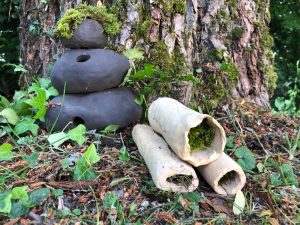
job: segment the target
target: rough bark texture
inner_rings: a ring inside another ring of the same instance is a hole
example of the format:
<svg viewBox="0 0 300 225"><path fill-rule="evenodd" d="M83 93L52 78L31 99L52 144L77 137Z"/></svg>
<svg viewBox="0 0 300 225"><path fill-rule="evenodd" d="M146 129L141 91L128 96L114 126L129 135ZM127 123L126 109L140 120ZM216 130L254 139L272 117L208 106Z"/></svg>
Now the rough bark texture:
<svg viewBox="0 0 300 225"><path fill-rule="evenodd" d="M269 35L267 26L269 22L268 1L250 0L235 1L231 0L189 0L185 1L179 0L170 0L166 1L156 0L150 2L141 0L131 1L122 0L120 1L103 1L102 3L109 7L115 7L116 16L120 19L123 25L120 34L111 42L111 46L116 46L119 51L135 47L143 48L149 62L158 64L165 70L172 69L180 75L185 75L189 73L194 73L196 69L208 64L218 68L224 58L237 68L240 73L236 86L232 91L232 96L241 97L269 108L269 97L273 90L275 77L271 48L272 40ZM53 62L63 51L59 42L50 35L55 28L55 24L67 8L71 7L81 2L68 0L61 1L55 0L48 0L48 4L43 4L36 0L24 0L22 4L21 30L20 34L21 42L21 55L23 64L29 69L40 75L48 76ZM185 82L173 88L173 92L179 89L177 98L187 105L193 101L193 93L198 90L192 82ZM102 2L94 0L87 3L95 5ZM41 30L37 35L32 26ZM39 21L39 24L34 24L34 21Z"/></svg>

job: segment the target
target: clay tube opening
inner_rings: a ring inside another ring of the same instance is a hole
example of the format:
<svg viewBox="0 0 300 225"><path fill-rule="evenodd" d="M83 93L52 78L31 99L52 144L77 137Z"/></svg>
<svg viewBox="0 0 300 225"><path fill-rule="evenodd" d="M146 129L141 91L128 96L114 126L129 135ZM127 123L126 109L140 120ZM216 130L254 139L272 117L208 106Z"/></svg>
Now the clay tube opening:
<svg viewBox="0 0 300 225"><path fill-rule="evenodd" d="M90 59L91 56L89 55L81 55L77 57L76 60L78 62L84 62Z"/></svg>
<svg viewBox="0 0 300 225"><path fill-rule="evenodd" d="M188 134L189 143L191 152L201 151L211 146L215 136L215 129L210 124L210 122L206 117L198 126L191 128Z"/></svg>
<svg viewBox="0 0 300 225"><path fill-rule="evenodd" d="M185 187L188 191L188 188L191 184L192 186L192 182L194 178L194 177L190 175L189 176L187 175L181 174L178 174L171 176L166 179L167 182L175 184L175 185Z"/></svg>
<svg viewBox="0 0 300 225"><path fill-rule="evenodd" d="M85 122L81 117L74 117L73 119L73 123L76 127L77 126L81 124L83 124L84 126Z"/></svg>
<svg viewBox="0 0 300 225"><path fill-rule="evenodd" d="M228 190L231 190L237 186L241 181L239 174L236 171L232 170L223 175L218 182L219 187L220 185L228 194Z"/></svg>

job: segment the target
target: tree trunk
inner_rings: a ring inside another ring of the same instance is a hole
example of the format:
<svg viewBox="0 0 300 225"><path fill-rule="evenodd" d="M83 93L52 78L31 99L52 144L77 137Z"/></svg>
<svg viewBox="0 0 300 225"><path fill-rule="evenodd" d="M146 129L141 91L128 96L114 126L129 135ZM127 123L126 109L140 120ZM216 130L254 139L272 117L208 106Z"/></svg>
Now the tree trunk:
<svg viewBox="0 0 300 225"><path fill-rule="evenodd" d="M274 89L276 78L273 66L273 56L271 49L273 41L269 34L268 24L270 19L268 9L269 1L245 0L236 1L230 0L171 0L165 1L159 0L147 1L137 0L133 1L120 0L101 2L109 8L114 9L116 15L122 23L122 28L120 33L114 40L110 40L111 45L120 51L135 47L143 48L146 56L146 61L155 64L160 65L163 70L175 72L182 76L192 73L196 75L195 70L202 67L220 68L224 61L237 69L239 74L236 84L230 87L232 96L244 98L249 101L257 103L267 108L269 107L269 98ZM52 34L58 19L62 16L66 9L80 3L82 1L62 0L48 0L48 4L42 3L38 0L24 0L22 4L21 23L20 27L21 51L22 63L36 74L44 76L48 76L53 63L64 50ZM186 105L197 100L202 93L193 94L198 90L197 85L190 81L171 88L173 93L180 89L178 98ZM87 3L94 5L102 3L96 0L92 0ZM29 75L22 77L27 79Z"/></svg>

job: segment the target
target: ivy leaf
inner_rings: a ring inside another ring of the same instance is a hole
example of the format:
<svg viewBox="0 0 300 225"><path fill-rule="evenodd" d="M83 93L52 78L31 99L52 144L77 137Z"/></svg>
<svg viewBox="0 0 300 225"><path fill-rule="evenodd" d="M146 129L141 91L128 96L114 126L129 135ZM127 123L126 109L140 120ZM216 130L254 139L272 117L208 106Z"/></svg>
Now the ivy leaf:
<svg viewBox="0 0 300 225"><path fill-rule="evenodd" d="M19 118L17 114L14 109L10 108L6 108L0 112L0 116L4 117L8 123L13 124L11 125L15 125L19 122Z"/></svg>
<svg viewBox="0 0 300 225"><path fill-rule="evenodd" d="M38 110L35 116L34 115L34 119L38 119L40 118L43 122L43 118L41 118L45 115L46 111L46 91L41 88L37 90L37 97L30 99L26 100L25 102L33 107L33 108Z"/></svg>
<svg viewBox="0 0 300 225"><path fill-rule="evenodd" d="M17 201L12 204L12 208L9 215L13 218L15 218L26 215L29 211L30 209L28 205L22 201Z"/></svg>
<svg viewBox="0 0 300 225"><path fill-rule="evenodd" d="M35 136L37 136L38 132L39 125L35 124L35 120L29 117L26 117L25 119L17 124L14 129L17 135L23 134L24 133L28 131L29 131Z"/></svg>
<svg viewBox="0 0 300 225"><path fill-rule="evenodd" d="M58 132L60 133L56 133L49 135L47 139L50 144L57 148L63 143L68 140L69 140L69 139L68 135L64 132Z"/></svg>
<svg viewBox="0 0 300 225"><path fill-rule="evenodd" d="M58 92L54 87L50 87L50 88L46 90L46 98L48 101L49 97L54 96L58 96L59 93Z"/></svg>
<svg viewBox="0 0 300 225"><path fill-rule="evenodd" d="M50 196L50 190L47 188L41 188L39 189L34 191L30 193L29 198L30 204L32 207L40 205Z"/></svg>
<svg viewBox="0 0 300 225"><path fill-rule="evenodd" d="M39 152L34 152L30 155L26 155L22 157L22 158L28 162L29 162L29 165L27 165L31 168L34 168L36 164L37 159L39 158L40 154Z"/></svg>
<svg viewBox="0 0 300 225"><path fill-rule="evenodd" d="M13 148L11 144L2 144L0 147L0 161L7 160L11 160L13 158L13 154L12 150Z"/></svg>
<svg viewBox="0 0 300 225"><path fill-rule="evenodd" d="M119 127L119 125L116 125L112 124L108 126L103 130L100 132L107 134L113 132L115 132Z"/></svg>
<svg viewBox="0 0 300 225"><path fill-rule="evenodd" d="M199 203L204 201L204 199L199 193L195 192L186 192L188 193L183 193L183 197L186 199L187 199L192 202Z"/></svg>
<svg viewBox="0 0 300 225"><path fill-rule="evenodd" d="M90 167L86 160L83 158L79 158L76 162L76 163L74 171L73 177L75 181L86 180L94 180L97 176L97 175L92 167Z"/></svg>
<svg viewBox="0 0 300 225"><path fill-rule="evenodd" d="M94 144L91 144L83 155L83 158L89 163L93 163L91 164L97 163L100 159L100 157L98 153L97 152L96 148Z"/></svg>
<svg viewBox="0 0 300 225"><path fill-rule="evenodd" d="M144 95L140 94L142 95L139 95L139 96L134 99L136 100L134 100L136 104L141 106L143 104L144 100Z"/></svg>
<svg viewBox="0 0 300 225"><path fill-rule="evenodd" d="M75 128L71 129L67 134L70 139L77 142L80 146L81 145L86 141L86 138L83 136L86 131L86 127L84 125L80 124Z"/></svg>
<svg viewBox="0 0 300 225"><path fill-rule="evenodd" d="M254 154L248 149L244 147L240 147L238 148L237 148L234 154L239 158L237 162L244 170L249 171L250 171L256 167L256 158Z"/></svg>
<svg viewBox="0 0 300 225"><path fill-rule="evenodd" d="M128 51L123 52L123 55L127 57L130 60L143 59L143 56L144 52L142 50L135 48L131 49L126 50Z"/></svg>
<svg viewBox="0 0 300 225"><path fill-rule="evenodd" d="M8 192L3 192L5 193L0 193L0 212L5 213L9 213L11 211L12 205L11 200L12 194Z"/></svg>
<svg viewBox="0 0 300 225"><path fill-rule="evenodd" d="M55 196L53 197L58 197L63 195L63 190L61 189L54 189L52 192L52 194Z"/></svg>
<svg viewBox="0 0 300 225"><path fill-rule="evenodd" d="M49 88L51 84L51 80L50 79L42 78L38 78L38 83L39 81L40 87L41 87L45 89Z"/></svg>
<svg viewBox="0 0 300 225"><path fill-rule="evenodd" d="M12 189L12 199L18 199L24 202L26 202L29 198L28 194L26 190L28 189L28 186L19 186L21 187L16 187Z"/></svg>
<svg viewBox="0 0 300 225"><path fill-rule="evenodd" d="M233 213L236 215L238 215L242 213L244 209L245 205L245 198L243 192L240 190L239 190L236 195L235 198L233 208Z"/></svg>

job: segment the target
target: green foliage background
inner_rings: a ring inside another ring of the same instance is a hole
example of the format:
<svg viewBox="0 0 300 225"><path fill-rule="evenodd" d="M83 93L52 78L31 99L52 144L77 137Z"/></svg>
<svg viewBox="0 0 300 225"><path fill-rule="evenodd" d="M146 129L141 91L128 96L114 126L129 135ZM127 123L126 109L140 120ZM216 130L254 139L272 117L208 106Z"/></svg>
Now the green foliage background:
<svg viewBox="0 0 300 225"><path fill-rule="evenodd" d="M12 96L15 90L18 89L18 75L14 72L14 68L10 66L4 65L8 63L19 64L19 45L18 32L17 32L19 24L19 6L22 0L1 0L0 3L0 95Z"/></svg>
<svg viewBox="0 0 300 225"><path fill-rule="evenodd" d="M300 58L300 5L299 0L271 0L270 4L271 20L270 29L275 41L275 45L274 50L276 53L275 59L276 69L278 76L277 87L273 99L273 103L276 98L282 101L286 100L290 100L294 101L286 105L284 111L290 111L291 114L298 110L299 113L300 97L300 75L297 71L296 63ZM290 109L293 107L297 109Z"/></svg>

